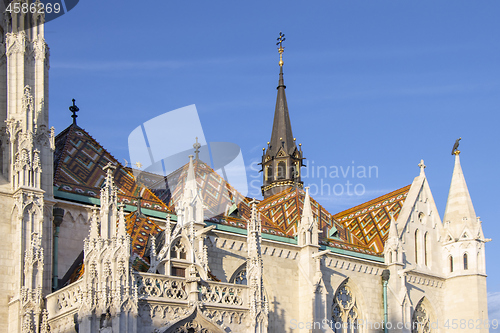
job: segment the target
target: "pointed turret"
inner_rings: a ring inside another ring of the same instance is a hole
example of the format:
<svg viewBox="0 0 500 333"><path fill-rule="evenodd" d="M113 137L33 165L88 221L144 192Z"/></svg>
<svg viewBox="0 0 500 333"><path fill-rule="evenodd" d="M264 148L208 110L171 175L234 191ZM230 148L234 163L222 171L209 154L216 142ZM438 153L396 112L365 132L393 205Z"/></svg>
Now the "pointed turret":
<svg viewBox="0 0 500 333"><path fill-rule="evenodd" d="M459 155L460 151L454 151L455 159L455 164L447 202L444 218L445 227L447 227L455 238L460 237L460 233L466 225L474 226L478 223L475 212L461 167Z"/></svg>
<svg viewBox="0 0 500 333"><path fill-rule="evenodd" d="M277 95L271 139L263 150L262 162L264 175L262 191L265 198L282 191L287 188L294 186L303 187L300 176L300 169L303 165L303 158L301 149L298 149L293 135L286 97L285 91L286 87L284 83L283 72L283 63L282 56L284 49L281 44L285 39L280 35L277 45L279 45L280 61L279 63L280 67L278 90Z"/></svg>
<svg viewBox="0 0 500 333"><path fill-rule="evenodd" d="M196 181L194 170L193 155L189 155L189 164L187 174L186 183L183 194L185 200L194 198L196 194L197 190L197 186Z"/></svg>
<svg viewBox="0 0 500 333"><path fill-rule="evenodd" d="M394 218L394 214L391 214L391 218L388 237L386 242L384 246L384 255L386 264L390 264L397 263L401 262L402 258L402 246L397 228L397 224Z"/></svg>
<svg viewBox="0 0 500 333"><path fill-rule="evenodd" d="M309 192L309 187L305 187L306 192L302 212L302 216L297 229L298 243L299 246L312 245L318 245L318 235L320 232L318 226L317 221L314 217L311 204Z"/></svg>
<svg viewBox="0 0 500 333"><path fill-rule="evenodd" d="M117 167L110 162L102 169L106 172L106 176L104 184L101 189L100 204L101 202L100 217L100 233L101 237L107 239L116 236L116 224L118 217L117 189L114 183L113 179L113 175L115 168Z"/></svg>

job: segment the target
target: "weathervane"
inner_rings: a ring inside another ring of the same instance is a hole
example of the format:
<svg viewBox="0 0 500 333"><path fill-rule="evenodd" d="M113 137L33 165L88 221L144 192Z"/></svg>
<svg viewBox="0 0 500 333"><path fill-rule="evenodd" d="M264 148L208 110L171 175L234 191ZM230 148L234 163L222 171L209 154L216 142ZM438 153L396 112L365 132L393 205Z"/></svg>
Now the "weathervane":
<svg viewBox="0 0 500 333"><path fill-rule="evenodd" d="M280 31L279 37L277 39L278 43L277 41L276 45L279 45L278 51L280 55L280 59L279 64L280 66L284 66L283 65L282 55L284 51L284 47L282 45L286 38L285 39L285 34L284 34Z"/></svg>
<svg viewBox="0 0 500 333"><path fill-rule="evenodd" d="M75 113L79 111L79 109L75 104L76 99L72 99L73 105L69 107L69 110L74 114L71 116L73 119L73 125L76 125L76 118L79 117Z"/></svg>

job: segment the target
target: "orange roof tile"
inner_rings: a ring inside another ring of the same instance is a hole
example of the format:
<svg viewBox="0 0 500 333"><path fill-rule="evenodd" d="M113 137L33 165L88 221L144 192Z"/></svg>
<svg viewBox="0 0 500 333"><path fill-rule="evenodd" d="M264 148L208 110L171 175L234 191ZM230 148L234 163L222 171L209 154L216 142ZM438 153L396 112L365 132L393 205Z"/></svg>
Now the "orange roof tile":
<svg viewBox="0 0 500 333"><path fill-rule="evenodd" d="M385 241L387 240L390 223L390 214L394 214L396 220L410 189L411 185L409 185L389 193L339 213L333 216L336 221L349 230L358 238L377 253L382 253Z"/></svg>
<svg viewBox="0 0 500 333"><path fill-rule="evenodd" d="M137 186L133 174L126 169L89 134L86 131L75 125L71 125L59 134L56 138L56 148L54 154L54 186L58 187L58 191L68 192L90 197L99 198L100 190L105 178L105 172L101 169L110 162L117 167L114 173L114 180L118 190L119 201L127 203L135 203L136 199L140 194L142 187ZM142 194L142 207L164 212L169 212L168 207L149 190L147 188Z"/></svg>
<svg viewBox="0 0 500 333"><path fill-rule="evenodd" d="M265 199L258 204L258 208L261 212L263 216L263 226L265 220L277 226L284 233L289 236L294 236L299 222L301 218L305 196L305 191L297 188L290 188ZM354 246L365 245L347 229L335 222L332 215L322 206L311 197L311 204L314 217L318 219L319 225L319 229L324 231L319 238L325 238L329 229L334 225L337 229L339 238L343 241Z"/></svg>

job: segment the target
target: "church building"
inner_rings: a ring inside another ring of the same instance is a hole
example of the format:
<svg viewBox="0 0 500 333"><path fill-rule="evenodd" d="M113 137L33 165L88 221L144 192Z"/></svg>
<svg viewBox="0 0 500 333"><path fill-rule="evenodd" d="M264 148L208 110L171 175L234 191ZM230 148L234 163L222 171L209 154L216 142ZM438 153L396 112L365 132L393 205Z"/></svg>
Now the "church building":
<svg viewBox="0 0 500 333"><path fill-rule="evenodd" d="M263 200L244 197L200 157L197 143L183 166L166 177L136 170L119 162L86 130L77 124L75 100L70 107L74 118L68 127L57 134L49 125L49 49L44 38L44 14L6 14L0 25L0 226L0 332L44 333L97 332L151 333L208 332L212 333L315 332L369 333L382 332L489 332L485 261L485 238L466 185L458 147L453 148L454 168L450 168L451 184L443 220L439 214L426 177L423 159L415 169L415 178L394 191L341 212L330 212L312 197L301 179L306 152L294 137L285 91L282 34L278 40L280 57L277 94L272 131L262 156Z"/></svg>

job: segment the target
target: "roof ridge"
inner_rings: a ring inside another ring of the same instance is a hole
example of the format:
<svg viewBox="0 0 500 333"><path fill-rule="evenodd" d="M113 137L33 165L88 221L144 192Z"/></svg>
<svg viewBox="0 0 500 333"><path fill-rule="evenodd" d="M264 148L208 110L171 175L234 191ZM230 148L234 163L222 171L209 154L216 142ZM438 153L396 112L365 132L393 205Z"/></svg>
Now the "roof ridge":
<svg viewBox="0 0 500 333"><path fill-rule="evenodd" d="M66 134L66 138L65 139L64 144L61 150L61 154L59 159L53 161L57 164L55 166L54 164L53 184L56 180L60 172L60 161L64 159L62 159L63 155L66 155L67 150L66 150L69 140L69 136L74 126L73 127L73 123L57 135L55 139L56 144L57 146L57 140L64 134L62 133Z"/></svg>
<svg viewBox="0 0 500 333"><path fill-rule="evenodd" d="M357 205L347 209L339 212L333 215L333 217L340 215L344 215L351 212L351 211L355 211L359 210L360 207L374 203L381 200L385 197L389 197L396 193L397 192L402 191L407 188L408 189L408 191L411 186L411 184L408 185L390 192L370 200Z"/></svg>
<svg viewBox="0 0 500 333"><path fill-rule="evenodd" d="M101 149L105 152L104 155L108 155L111 160L115 162L117 166L115 174L121 169L129 176L131 176L134 181L135 185L138 189L146 189L148 193L154 201L161 206L168 209L171 214L172 211L168 205L167 205L154 194L150 189L145 186L139 186L135 179L134 175L123 166L120 161L116 158L97 140L88 132L84 129L75 124L71 124L71 125L61 132L56 138L60 138L62 135L66 134L66 140L63 147L60 159L55 167L55 171L53 180L54 184L57 180L60 172L60 164L64 159L63 157L67 156L67 147L70 141L70 136L77 130L82 132L93 142L97 145L97 148Z"/></svg>

